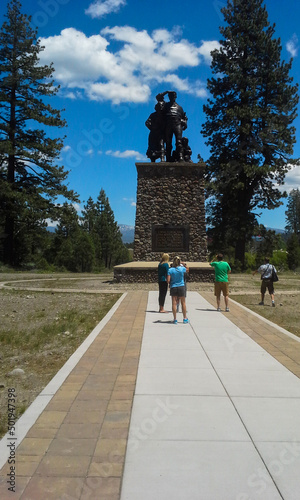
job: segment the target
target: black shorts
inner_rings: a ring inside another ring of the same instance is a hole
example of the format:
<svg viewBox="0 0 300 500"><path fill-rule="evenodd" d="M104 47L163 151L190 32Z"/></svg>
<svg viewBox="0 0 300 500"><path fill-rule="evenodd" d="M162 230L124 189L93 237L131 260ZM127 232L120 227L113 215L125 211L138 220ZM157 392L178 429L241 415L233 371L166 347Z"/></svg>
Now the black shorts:
<svg viewBox="0 0 300 500"><path fill-rule="evenodd" d="M274 288L273 281L269 279L270 280L262 280L261 285L261 293L264 294L265 294L266 290L268 289L270 295L274 294Z"/></svg>
<svg viewBox="0 0 300 500"><path fill-rule="evenodd" d="M170 288L170 295L173 296L180 297L184 297L185 295L185 287L183 286L179 286L181 287L174 287Z"/></svg>

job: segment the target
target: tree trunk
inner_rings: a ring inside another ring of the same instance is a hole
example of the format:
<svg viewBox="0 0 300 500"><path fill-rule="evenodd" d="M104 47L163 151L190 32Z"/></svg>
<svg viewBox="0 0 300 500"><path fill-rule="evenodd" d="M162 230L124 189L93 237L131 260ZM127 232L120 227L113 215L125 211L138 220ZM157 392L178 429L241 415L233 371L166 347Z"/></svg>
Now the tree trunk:
<svg viewBox="0 0 300 500"><path fill-rule="evenodd" d="M4 246L3 259L5 264L13 266L14 264L14 220L13 211L14 207L12 205L13 201L10 199L6 204L5 227L5 233ZM10 155L8 159L7 182L13 187L15 180L15 159L13 155ZM14 136L13 138L13 144L14 142Z"/></svg>
<svg viewBox="0 0 300 500"><path fill-rule="evenodd" d="M237 240L235 250L235 260L239 260L241 262L242 266L242 271L245 267L245 253L246 245L245 238L242 238L242 237Z"/></svg>
<svg viewBox="0 0 300 500"><path fill-rule="evenodd" d="M6 216L5 225L5 236L4 241L3 258L4 264L12 266L14 265L14 218L8 215Z"/></svg>

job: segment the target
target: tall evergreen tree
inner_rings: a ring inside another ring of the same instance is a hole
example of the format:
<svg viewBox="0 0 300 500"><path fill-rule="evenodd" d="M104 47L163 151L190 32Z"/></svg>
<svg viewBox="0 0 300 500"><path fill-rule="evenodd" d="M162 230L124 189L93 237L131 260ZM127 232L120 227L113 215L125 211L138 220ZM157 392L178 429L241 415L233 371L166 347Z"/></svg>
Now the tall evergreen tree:
<svg viewBox="0 0 300 500"><path fill-rule="evenodd" d="M97 221L96 229L100 237L102 252L102 256L106 268L110 268L123 246L121 233L117 223L114 218L114 214L111 208L108 197L106 196L105 192L102 188L97 199L97 207L100 215Z"/></svg>
<svg viewBox="0 0 300 500"><path fill-rule="evenodd" d="M287 261L289 269L294 270L298 267L300 266L300 247L298 239L295 233L292 233L288 239L287 244Z"/></svg>
<svg viewBox="0 0 300 500"><path fill-rule="evenodd" d="M89 198L84 206L84 208L82 211L82 216L81 218L83 222L82 226L87 232L91 234L95 229L96 223L100 213L99 208L95 202L93 201L92 197L89 197Z"/></svg>
<svg viewBox="0 0 300 500"><path fill-rule="evenodd" d="M101 269L103 265L102 261L102 257L101 238L98 232L99 224L100 213L99 206L95 203L91 197L89 197L82 211L81 222L82 220L82 227L88 234L92 240L94 248L95 256L95 264L97 269Z"/></svg>
<svg viewBox="0 0 300 500"><path fill-rule="evenodd" d="M285 213L286 217L286 225L285 229L289 232L293 233L297 236L300 244L300 191L297 187L297 189L292 189L288 196L287 209Z"/></svg>
<svg viewBox="0 0 300 500"><path fill-rule="evenodd" d="M92 238L84 229L80 224L78 215L74 206L65 202L61 208L61 214L60 221L56 229L52 247L46 256L50 261L60 268L62 267L73 272L90 272L94 269L95 259L95 250Z"/></svg>
<svg viewBox="0 0 300 500"><path fill-rule="evenodd" d="M281 44L279 39L272 38L275 32L275 25L270 25L267 12L262 0L228 0L227 6L222 9L226 25L219 29L223 38L220 42L220 48L212 52L212 71L215 76L208 81L208 88L212 96L204 107L207 118L202 130L211 149L211 155L207 163L207 194L211 199L208 215L213 235L223 242L224 247L230 244L235 246L235 258L244 264L245 245L252 237L259 209L265 208L274 209L281 204L282 195L275 182L279 185L283 184L285 175L292 161L293 145L295 141L295 130L292 124L296 116L296 109L298 102L298 86L292 84L293 79L289 75L292 61L286 63L281 61Z"/></svg>
<svg viewBox="0 0 300 500"><path fill-rule="evenodd" d="M66 122L61 119L60 111L53 108L44 99L55 95L58 89L52 82L53 66L40 66L39 61L39 53L43 48L37 38L37 31L33 30L30 24L31 18L21 12L21 4L16 0L11 0L8 5L6 19L0 30L0 187L1 229L3 246L2 250L4 263L14 264L18 262L18 246L16 246L16 234L23 234L28 211L43 213L43 219L50 217L55 206L54 201L58 195L63 195L66 199L75 200L76 196L64 183L68 174L63 167L53 164L59 156L63 143L61 138L55 139L47 137L44 129L49 126L64 127ZM38 227L41 222L39 218L36 222Z"/></svg>

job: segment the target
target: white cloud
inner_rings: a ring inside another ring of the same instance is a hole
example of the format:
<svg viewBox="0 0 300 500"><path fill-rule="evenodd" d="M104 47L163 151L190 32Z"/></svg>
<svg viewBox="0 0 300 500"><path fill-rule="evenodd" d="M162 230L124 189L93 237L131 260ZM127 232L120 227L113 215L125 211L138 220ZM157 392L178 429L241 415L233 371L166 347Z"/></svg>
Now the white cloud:
<svg viewBox="0 0 300 500"><path fill-rule="evenodd" d="M67 91L64 93L63 91L62 94L64 94L64 97L74 100L82 99L83 97L81 92L77 91L73 92L74 91Z"/></svg>
<svg viewBox="0 0 300 500"><path fill-rule="evenodd" d="M286 48L293 58L297 56L298 54L299 47L298 42L298 38L296 34L293 34L292 38L286 43Z"/></svg>
<svg viewBox="0 0 300 500"><path fill-rule="evenodd" d="M122 152L117 150L117 151L108 150L105 154L109 156L112 156L118 158L125 159L130 158L134 158L138 161L146 160L146 157L142 154L136 151L132 150L126 150Z"/></svg>
<svg viewBox="0 0 300 500"><path fill-rule="evenodd" d="M280 186L279 187L280 191L286 191L289 193L292 189L296 189L299 188L300 184L300 165L293 165L285 177L285 181L284 185Z"/></svg>
<svg viewBox="0 0 300 500"><path fill-rule="evenodd" d="M211 52L216 49L218 49L221 47L220 46L219 42L215 41L203 41L201 47L199 48L199 52L204 58L206 63L209 64L211 63Z"/></svg>
<svg viewBox="0 0 300 500"><path fill-rule="evenodd" d="M48 227L51 227L56 228L58 224L58 222L56 221L54 221L50 219L46 219L45 222L46 222Z"/></svg>
<svg viewBox="0 0 300 500"><path fill-rule="evenodd" d="M55 73L55 78L61 82L65 86L71 88L82 87L84 82L96 79L105 72L107 66L111 64L111 56L106 50L107 46L109 42L99 35L94 35L88 38L84 33L72 28L65 28L59 35L41 39L42 45L45 45L45 49L40 55L41 61L54 61Z"/></svg>
<svg viewBox="0 0 300 500"><path fill-rule="evenodd" d="M85 13L89 15L93 18L100 18L108 14L118 12L120 8L121 7L125 5L126 5L126 0L95 0L85 11Z"/></svg>
<svg viewBox="0 0 300 500"><path fill-rule="evenodd" d="M136 207L136 202L132 199L134 198L123 198L123 201L131 203L130 204L130 206L135 207Z"/></svg>
<svg viewBox="0 0 300 500"><path fill-rule="evenodd" d="M80 204L74 202L73 204L72 204L75 209L77 213L81 213L82 208L81 208Z"/></svg>
<svg viewBox="0 0 300 500"><path fill-rule="evenodd" d="M123 63L135 69L139 67L142 74L171 71L183 67L195 67L199 65L201 61L199 56L200 52L198 47L184 39L176 42L176 37L173 33L163 29L155 30L150 36L145 30L139 31L132 27L128 26L121 27L117 26L112 28L107 27L101 31L102 35L124 43L124 47L120 50L119 55Z"/></svg>
<svg viewBox="0 0 300 500"><path fill-rule="evenodd" d="M139 31L133 27L127 26L105 27L100 34L88 37L84 33L73 28L65 28L59 35L41 39L41 43L46 49L40 54L41 64L54 63L55 72L54 76L61 87L63 93L73 99L85 96L92 100L102 101L106 100L118 104L122 102L133 102L138 103L147 102L151 94L151 87L163 82L171 83L174 89L191 94L201 98L206 97L205 83L198 80L190 82L188 78L182 78L177 75L178 70L185 68L194 68L204 63L210 63L210 51L218 46L218 41L204 41L198 46L181 37L178 27L172 31L161 29L149 33L145 30ZM119 42L114 51L110 46L110 40Z"/></svg>
<svg viewBox="0 0 300 500"><path fill-rule="evenodd" d="M147 101L150 94L150 88L146 85L140 85L138 81L134 83L130 84L114 82L102 83L97 83L91 84L87 92L88 97L92 100L102 101L103 100L109 100L114 103L127 102L139 102L141 103Z"/></svg>
<svg viewBox="0 0 300 500"><path fill-rule="evenodd" d="M67 94L66 92L66 97L70 99L74 99L75 101L76 97L76 94L73 92L68 92Z"/></svg>
<svg viewBox="0 0 300 500"><path fill-rule="evenodd" d="M205 83L198 80L192 82L188 79L180 79L177 75L173 74L169 74L157 80L161 83L168 83L172 84L174 88L179 91L184 92L195 95L198 97L204 98L208 96L208 94Z"/></svg>

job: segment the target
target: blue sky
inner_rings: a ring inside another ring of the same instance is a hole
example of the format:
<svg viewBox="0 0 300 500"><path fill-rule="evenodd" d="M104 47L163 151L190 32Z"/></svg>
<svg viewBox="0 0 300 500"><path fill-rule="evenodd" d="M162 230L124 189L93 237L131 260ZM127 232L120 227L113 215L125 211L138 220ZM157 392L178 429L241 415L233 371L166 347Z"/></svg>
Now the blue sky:
<svg viewBox="0 0 300 500"><path fill-rule="evenodd" d="M32 15L32 24L37 27L45 49L41 54L42 64L53 62L55 69L54 77L61 87L59 95L51 100L52 107L66 110L61 114L67 121L65 145L61 155L61 162L69 172L68 185L80 195L79 211L90 196L96 200L101 188L105 190L118 223L134 226L137 176L135 165L136 161L149 161L146 157L148 130L145 126L145 121L154 110L156 93L166 90L177 90L179 104L183 107L188 117L188 126L186 134L193 152L192 160L196 162L198 152L206 160L210 155L200 131L205 119L203 105L208 97L206 82L210 75L210 51L217 46L221 36L218 28L224 22L220 9L228 3L224 0L188 0L184 3L178 0L143 0L22 0L23 12ZM270 22L276 24L275 36L281 38L283 59L287 61L294 56L292 74L296 83L300 81L300 68L299 57L300 35L299 30L300 0L265 0ZM285 228L285 206L273 211L264 211L258 220L268 227ZM284 188L288 191L300 186L300 167L295 167L287 176ZM2 25L6 4L3 0L0 7L0 21ZM300 157L299 140L294 149L294 157ZM300 117L295 122L298 138L300 133ZM54 137L61 131L51 131Z"/></svg>

